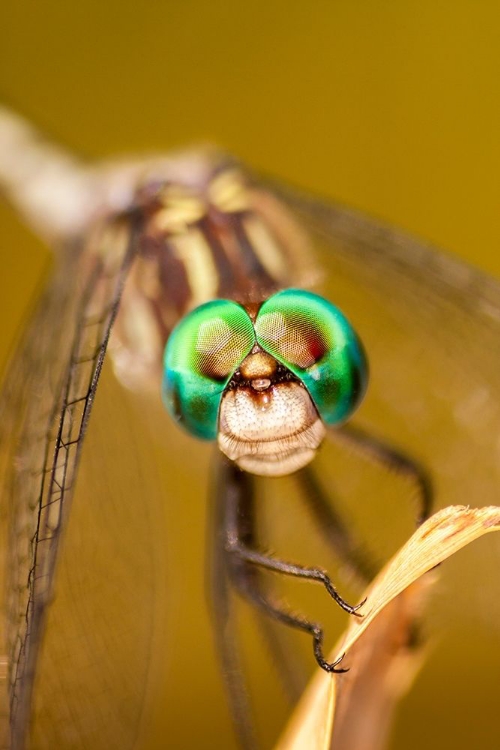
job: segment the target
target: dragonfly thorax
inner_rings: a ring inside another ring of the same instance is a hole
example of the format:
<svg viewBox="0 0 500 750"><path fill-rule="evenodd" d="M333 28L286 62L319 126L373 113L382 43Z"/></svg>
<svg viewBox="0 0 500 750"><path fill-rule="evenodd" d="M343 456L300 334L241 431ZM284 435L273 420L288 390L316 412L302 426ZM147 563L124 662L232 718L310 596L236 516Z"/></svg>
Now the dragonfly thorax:
<svg viewBox="0 0 500 750"><path fill-rule="evenodd" d="M121 381L134 390L157 386L165 343L174 326L191 310L214 298L234 299L246 305L257 304L281 288L298 283L309 283L314 275L308 240L287 210L267 191L255 185L249 176L225 157L212 155L198 161L180 157L169 162L166 168L150 175L139 187L133 202L133 215L137 223L136 240L139 251L130 270L113 331L111 350L117 375ZM117 242L100 236L97 246L107 248Z"/></svg>

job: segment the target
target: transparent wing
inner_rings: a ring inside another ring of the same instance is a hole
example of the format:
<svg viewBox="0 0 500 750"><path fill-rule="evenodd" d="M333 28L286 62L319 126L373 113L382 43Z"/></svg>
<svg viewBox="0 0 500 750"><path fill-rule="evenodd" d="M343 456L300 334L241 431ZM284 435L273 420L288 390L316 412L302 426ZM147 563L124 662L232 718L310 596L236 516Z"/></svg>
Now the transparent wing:
<svg viewBox="0 0 500 750"><path fill-rule="evenodd" d="M324 273L323 293L342 308L358 329L369 355L371 379L366 399L353 421L368 433L390 443L426 468L434 485L436 507L454 504L478 506L500 504L500 283L414 239L355 212L275 184L276 195L284 199L311 234ZM500 542L492 538L472 546L441 567L441 584L430 609L428 626L440 641L411 696L413 713L407 710L407 724L394 739L394 747L438 746L452 726L466 747L480 736L486 742L495 732L487 708L493 697L500 666L500 577ZM411 531L411 487L361 454L333 441L316 460L324 484L340 493L344 511L358 526L361 538L382 562ZM432 739L417 718L439 713ZM440 684L443 698L436 709L436 688Z"/></svg>
<svg viewBox="0 0 500 750"><path fill-rule="evenodd" d="M500 433L500 283L425 244L350 210L329 205L286 189L278 189L279 196L285 199L312 234L325 273L324 286L329 296L340 304L356 325L368 350L371 368L371 383L368 397L357 418L383 437L393 439L427 466L436 483L436 503L495 504L500 498L500 467L498 463L498 441Z"/></svg>
<svg viewBox="0 0 500 750"><path fill-rule="evenodd" d="M48 605L53 597L54 571L74 485L77 464L125 274L134 250L133 231L127 223L118 222L105 228L98 240L108 251L106 257L73 247L67 249L51 283L40 303L38 310L7 376L0 405L0 422L2 426L2 451L11 470L7 475L9 530L7 565L7 645L10 692L10 716L13 747L22 747L31 709L33 682Z"/></svg>

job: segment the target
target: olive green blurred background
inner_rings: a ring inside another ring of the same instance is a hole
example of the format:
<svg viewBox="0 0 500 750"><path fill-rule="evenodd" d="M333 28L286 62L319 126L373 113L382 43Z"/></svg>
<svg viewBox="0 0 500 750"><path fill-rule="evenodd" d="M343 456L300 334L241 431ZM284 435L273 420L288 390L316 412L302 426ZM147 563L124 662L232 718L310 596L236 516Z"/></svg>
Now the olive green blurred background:
<svg viewBox="0 0 500 750"><path fill-rule="evenodd" d="M0 20L0 95L66 143L92 157L133 150L164 149L200 141L215 141L259 168L392 221L494 273L500 274L500 186L500 8L497 2L373 2L251 2L229 5L220 1L67 3L50 0L39 4L20 0L2 5ZM42 263L41 250L2 213L2 341L3 351ZM26 257L34 264L29 272Z"/></svg>
<svg viewBox="0 0 500 750"><path fill-rule="evenodd" d="M500 138L500 5L495 2L253 2L234 4L210 1L119 3L20 2L2 6L0 18L0 96L67 145L91 158L134 151L161 150L199 142L216 142L255 167L404 227L495 275L500 275ZM49 255L6 207L0 205L0 367L5 360L47 266Z"/></svg>

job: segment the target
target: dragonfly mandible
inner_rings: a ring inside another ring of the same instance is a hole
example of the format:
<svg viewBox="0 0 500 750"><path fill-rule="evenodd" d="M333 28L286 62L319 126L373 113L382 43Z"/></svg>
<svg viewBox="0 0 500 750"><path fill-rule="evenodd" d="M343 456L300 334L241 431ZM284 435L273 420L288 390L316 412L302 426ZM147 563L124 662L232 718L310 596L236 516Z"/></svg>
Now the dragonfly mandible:
<svg viewBox="0 0 500 750"><path fill-rule="evenodd" d="M2 404L4 443L16 460L10 479L11 512L8 597L10 705L13 747L23 747L32 721L47 732L33 692L42 679L44 645L59 595L55 582L80 456L106 353L110 353L116 378L133 394L154 394L156 426L161 382L170 412L201 438L218 438L220 448L211 491L214 518L211 578L214 628L235 721L243 744L254 747L253 729L237 644L232 634L231 589L235 589L265 616L312 635L316 660L326 670L345 668L327 661L322 651L323 628L314 618L294 613L272 596L265 570L318 581L343 609L355 616L357 607L343 598L324 569L310 560L303 566L267 553L259 544L257 475L292 474L297 490L343 566L363 581L376 567L331 505L330 444L348 447L335 471L347 496L371 495L370 529L384 535L383 501L407 488L417 502L419 520L430 511L432 478L438 487L437 503L469 501L479 486L481 505L496 497L499 481L493 438L500 423L497 375L500 316L498 284L418 243L346 209L333 207L268 180L256 180L227 156L211 150L86 168L62 151L40 142L26 123L5 112L0 173L5 192L43 236L60 247L58 267L7 378ZM363 349L349 321L352 317L365 344L372 372L373 396L368 395L363 429L342 424L362 399L366 377ZM272 650L282 658L285 682L292 684L286 653L275 632L263 626ZM74 716L67 719L58 746L74 731L94 731ZM116 747L134 746L136 735L123 720ZM315 471L320 443L327 466ZM324 297L308 291L319 282ZM134 726L142 709L128 717ZM164 345L168 373L163 376ZM353 476L351 452L358 467Z"/></svg>

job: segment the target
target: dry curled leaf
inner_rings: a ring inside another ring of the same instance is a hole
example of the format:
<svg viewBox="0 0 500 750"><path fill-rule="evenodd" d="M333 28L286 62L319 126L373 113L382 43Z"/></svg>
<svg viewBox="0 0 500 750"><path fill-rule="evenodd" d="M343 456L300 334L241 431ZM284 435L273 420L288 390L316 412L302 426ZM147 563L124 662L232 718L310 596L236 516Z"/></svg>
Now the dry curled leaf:
<svg viewBox="0 0 500 750"><path fill-rule="evenodd" d="M398 700L408 689L423 659L423 646L415 640L416 624L422 610L426 593L437 578L437 571L429 572L440 563L471 542L488 532L500 530L500 507L470 508L459 506L450 506L436 513L421 526L380 573L366 592L367 601L362 610L363 618L351 618L349 627L330 656L332 662L344 653L349 672L331 675L318 671L301 700L276 750L367 750L381 750L385 745L394 707Z"/></svg>

